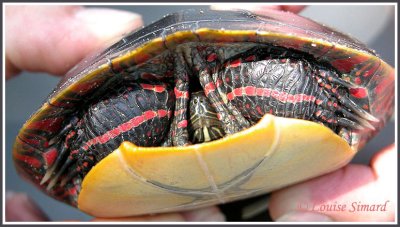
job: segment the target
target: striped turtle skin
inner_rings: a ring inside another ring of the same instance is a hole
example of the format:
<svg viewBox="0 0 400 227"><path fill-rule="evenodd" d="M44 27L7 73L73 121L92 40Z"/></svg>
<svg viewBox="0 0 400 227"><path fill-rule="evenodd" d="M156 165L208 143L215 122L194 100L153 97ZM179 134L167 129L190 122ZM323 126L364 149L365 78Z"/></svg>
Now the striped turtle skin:
<svg viewBox="0 0 400 227"><path fill-rule="evenodd" d="M345 155L324 153L331 165L311 166L305 170L299 156L297 168L286 174L294 177L285 182L281 176L253 189L253 185L264 181L250 177L268 174L266 153L242 167L240 163L246 163L241 155L226 156L227 164L221 156L226 152L248 148L247 142L260 132L268 134L251 147L255 152L273 148L282 164L287 156L295 155L288 153L291 147L311 147L316 144L309 141L329 134L326 147L300 151L314 163L312 156L318 151L328 152L332 147L341 146L345 150L357 151L382 128L391 115L394 104L394 69L361 43L328 27L290 13L272 11L264 16L243 12L225 12L188 10L169 15L148 26L133 32L105 50L86 59L70 70L44 103L21 128L14 145L13 154L18 172L51 196L81 209L95 216L118 216L170 211L224 202L265 192L321 174L339 167L337 163L345 164L354 153L350 152ZM193 108L197 99L207 101L205 115L200 114L203 108ZM143 207L127 213L117 207L133 208L129 204ZM103 211L95 209L113 201L120 201ZM124 181L130 182L129 174L135 180L129 190L124 188ZM121 166L131 166L126 174L117 171ZM194 159L202 172L195 174L195 164L188 164ZM289 133L300 133L297 140L286 137ZM174 197L158 203L151 199ZM155 195L144 196L144 187L149 193L154 191ZM188 165L187 169L174 170L178 166ZM270 162L279 169L287 166ZM194 183L190 178L189 173L198 178ZM157 167L170 163L160 171ZM147 201L137 202L134 198L140 198ZM138 146L126 145L125 140ZM162 161L156 158L165 156L169 156ZM218 171L211 168L214 162L216 167ZM300 131L290 130L288 125ZM235 162L234 158L240 158L241 162ZM204 186L200 178L205 176Z"/></svg>

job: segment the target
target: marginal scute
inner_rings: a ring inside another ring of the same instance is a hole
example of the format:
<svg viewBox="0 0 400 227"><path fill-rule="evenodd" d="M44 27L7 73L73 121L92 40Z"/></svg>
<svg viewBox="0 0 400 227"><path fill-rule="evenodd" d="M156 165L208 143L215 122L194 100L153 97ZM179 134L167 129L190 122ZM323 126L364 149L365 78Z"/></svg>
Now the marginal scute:
<svg viewBox="0 0 400 227"><path fill-rule="evenodd" d="M170 212L182 209L190 204L191 208L231 201L233 199L249 197L276 189L329 172L348 163L355 153L344 140L323 125L307 121L295 119L287 119L266 115L260 122L250 128L219 140L199 145L194 145L183 147L138 147L128 142L124 142L119 148L101 161L88 173L83 182L81 192L78 199L78 207L82 210L97 217L119 217L160 212Z"/></svg>

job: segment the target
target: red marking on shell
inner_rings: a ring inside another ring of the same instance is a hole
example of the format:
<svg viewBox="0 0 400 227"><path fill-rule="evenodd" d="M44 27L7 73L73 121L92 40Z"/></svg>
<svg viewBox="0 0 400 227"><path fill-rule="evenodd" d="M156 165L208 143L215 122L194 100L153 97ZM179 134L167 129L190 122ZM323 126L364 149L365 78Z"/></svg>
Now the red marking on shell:
<svg viewBox="0 0 400 227"><path fill-rule="evenodd" d="M42 167L43 163L39 160L33 157L20 154L21 153L14 153L14 158L15 158L35 168L39 168Z"/></svg>
<svg viewBox="0 0 400 227"><path fill-rule="evenodd" d="M317 99L315 102L316 105L320 105L324 102L321 100Z"/></svg>
<svg viewBox="0 0 400 227"><path fill-rule="evenodd" d="M246 56L245 61L253 61L257 58L256 57L255 55L251 55L247 57Z"/></svg>
<svg viewBox="0 0 400 227"><path fill-rule="evenodd" d="M215 86L213 82L209 82L211 83L206 84L204 88L204 92L206 96L211 92L215 91L216 86Z"/></svg>
<svg viewBox="0 0 400 227"><path fill-rule="evenodd" d="M368 60L368 57L363 57L362 55L358 55L356 56L348 57L340 59L336 59L336 60L330 62L332 66L333 66L337 69L342 72L351 72L356 65L359 64Z"/></svg>
<svg viewBox="0 0 400 227"><path fill-rule="evenodd" d="M28 143L26 144L37 146L42 144L41 142L46 138L42 138L38 139L37 137L32 138L21 135L20 139L25 143ZM46 145L45 147L47 147Z"/></svg>
<svg viewBox="0 0 400 227"><path fill-rule="evenodd" d="M356 77L354 80L355 83L359 85L360 85L362 81L361 80L359 77Z"/></svg>
<svg viewBox="0 0 400 227"><path fill-rule="evenodd" d="M51 132L57 132L60 130L61 124L64 120L63 116L58 118L51 118L45 119L38 121L34 121L29 124L29 129L37 129L46 131Z"/></svg>
<svg viewBox="0 0 400 227"><path fill-rule="evenodd" d="M350 88L350 93L352 96L360 99L365 98L368 96L368 93L366 89L361 87L359 88Z"/></svg>
<svg viewBox="0 0 400 227"><path fill-rule="evenodd" d="M229 66L232 68L238 67L241 63L241 59L237 59L235 60L231 62L230 62Z"/></svg>
<svg viewBox="0 0 400 227"><path fill-rule="evenodd" d="M138 64L149 60L151 57L151 55L142 53L142 54L136 56L134 60L136 64L137 63Z"/></svg>
<svg viewBox="0 0 400 227"><path fill-rule="evenodd" d="M94 83L93 81L89 81L85 82L79 83L74 84L75 88L74 86L74 91L80 94L86 94L86 93L94 88L98 87L98 83Z"/></svg>
<svg viewBox="0 0 400 227"><path fill-rule="evenodd" d="M188 91L182 91L178 90L175 86L174 91L176 99L177 98L189 98L189 94Z"/></svg>
<svg viewBox="0 0 400 227"><path fill-rule="evenodd" d="M390 87L391 82L392 83L394 83L394 81L389 79L384 79L386 80L382 80L379 84L378 83L374 90L377 95L384 93L387 88ZM377 77L379 77L382 75L377 75Z"/></svg>
<svg viewBox="0 0 400 227"><path fill-rule="evenodd" d="M217 118L220 120L222 120L222 115L219 113L217 113Z"/></svg>
<svg viewBox="0 0 400 227"><path fill-rule="evenodd" d="M208 61L206 62L212 62L216 60L217 58L217 54L216 53L212 53L208 55L206 60Z"/></svg>
<svg viewBox="0 0 400 227"><path fill-rule="evenodd" d="M58 154L58 152L57 148L53 148L47 151L48 152L43 153L43 158L44 158L47 165L48 166L52 166L52 165L54 162Z"/></svg>
<svg viewBox="0 0 400 227"><path fill-rule="evenodd" d="M187 127L188 121L186 120L182 120L184 121L180 121L177 125L178 128L183 128Z"/></svg>

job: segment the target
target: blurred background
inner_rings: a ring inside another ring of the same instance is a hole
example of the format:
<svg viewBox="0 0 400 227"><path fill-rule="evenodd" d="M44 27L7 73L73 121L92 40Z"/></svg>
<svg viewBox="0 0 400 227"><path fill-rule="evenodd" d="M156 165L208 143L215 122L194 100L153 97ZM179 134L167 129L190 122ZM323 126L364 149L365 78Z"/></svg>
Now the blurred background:
<svg viewBox="0 0 400 227"><path fill-rule="evenodd" d="M58 221L68 219L88 220L92 218L74 208L52 199L19 177L15 170L11 156L12 146L19 130L32 113L39 107L61 78L45 74L23 72L20 76L6 82L6 137L5 182L7 191L25 192L33 198L52 220ZM395 6L387 6L372 5L367 6L357 5L325 5L310 5L299 14L301 15L330 26L350 35L363 42L369 47L377 52L390 65L394 66L395 54ZM251 206L255 203L266 204L266 196L227 204L220 206L229 221L270 221L268 213L264 211L260 213L252 212ZM189 8L206 9L208 5L173 6L169 5L137 6L132 5L128 6L105 6L107 7L131 11L142 15L145 25L157 20L166 14ZM392 119L383 130L358 153L352 162L368 164L370 159L375 152L394 142L394 120Z"/></svg>

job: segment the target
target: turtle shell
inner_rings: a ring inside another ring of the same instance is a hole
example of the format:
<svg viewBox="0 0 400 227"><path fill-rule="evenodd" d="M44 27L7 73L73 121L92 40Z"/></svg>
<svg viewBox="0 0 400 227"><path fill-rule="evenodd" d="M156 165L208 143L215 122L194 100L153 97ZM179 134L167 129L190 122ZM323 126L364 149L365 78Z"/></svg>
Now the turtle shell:
<svg viewBox="0 0 400 227"><path fill-rule="evenodd" d="M169 15L148 26L132 32L110 47L86 59L70 70L41 107L24 125L20 131L13 148L13 155L18 172L55 198L69 203L94 216L101 217L118 217L151 213L175 211L221 203L264 193L332 171L348 163L354 155L378 130L370 130L361 134L356 144L351 146L343 139L325 126L309 121L279 117L267 114L255 126L215 141L182 147L141 147L125 142L94 166L82 180L76 180L65 186L46 191L46 185L40 184L45 174L57 157L57 151L47 149L51 140L58 135L64 124L81 107L84 100L93 100L137 66L146 64L166 52L187 43L206 43L226 45L241 45L245 43L260 43L292 49L312 56L319 61L329 64L342 74L347 82L357 84L359 88L350 90L349 98L379 120L374 127L379 130L391 115L394 101L394 69L361 43L328 27L291 13L272 11L262 16L246 12L188 10Z"/></svg>

